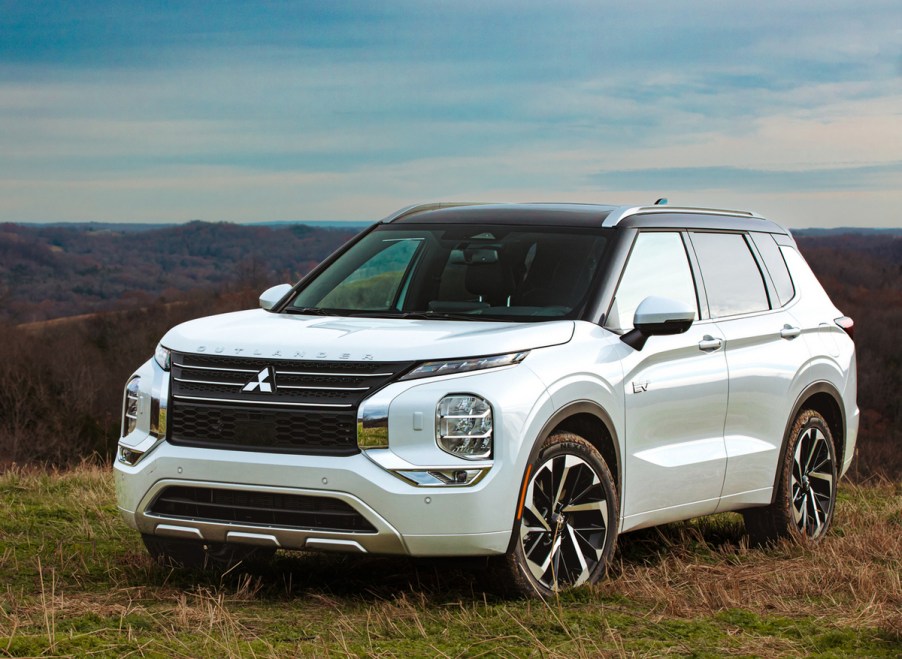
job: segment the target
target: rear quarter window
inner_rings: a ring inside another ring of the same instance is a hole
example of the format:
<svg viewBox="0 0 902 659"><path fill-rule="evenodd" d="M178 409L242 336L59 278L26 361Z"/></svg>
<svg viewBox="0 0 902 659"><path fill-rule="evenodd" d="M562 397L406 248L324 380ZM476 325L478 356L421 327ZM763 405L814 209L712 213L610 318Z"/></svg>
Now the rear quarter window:
<svg viewBox="0 0 902 659"><path fill-rule="evenodd" d="M751 235L761 257L776 289L780 306L784 306L795 296L795 287L780 249L772 235L763 233L753 233Z"/></svg>

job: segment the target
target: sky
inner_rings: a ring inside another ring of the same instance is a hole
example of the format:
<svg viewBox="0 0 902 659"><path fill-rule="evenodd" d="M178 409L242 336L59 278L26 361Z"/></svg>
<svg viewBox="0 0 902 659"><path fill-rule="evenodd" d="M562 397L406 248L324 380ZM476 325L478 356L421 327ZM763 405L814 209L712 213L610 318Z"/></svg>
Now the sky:
<svg viewBox="0 0 902 659"><path fill-rule="evenodd" d="M0 222L65 221L166 222L193 221L376 220L406 205L430 201L573 201L638 205L666 196L671 204L755 210L790 227L902 226L902 2L895 0L741 1L470 1L169 2L0 0Z"/></svg>

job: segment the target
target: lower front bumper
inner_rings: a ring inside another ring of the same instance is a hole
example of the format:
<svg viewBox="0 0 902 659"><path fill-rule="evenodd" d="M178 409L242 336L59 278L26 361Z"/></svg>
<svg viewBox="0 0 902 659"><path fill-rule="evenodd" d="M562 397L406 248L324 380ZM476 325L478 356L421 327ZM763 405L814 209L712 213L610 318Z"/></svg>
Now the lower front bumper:
<svg viewBox="0 0 902 659"><path fill-rule="evenodd" d="M410 535L403 537L387 524L373 534L349 533L222 523L199 520L172 519L150 515L138 515L120 508L120 512L130 526L146 534L211 542L224 542L287 549L315 551L332 551L350 553L368 553L419 556L463 556L503 554L511 535L506 531L490 533L468 534Z"/></svg>
<svg viewBox="0 0 902 659"><path fill-rule="evenodd" d="M135 513L119 508L127 522L141 533L214 542L228 542L269 546L277 548L331 550L365 553L403 554L409 553L401 536L392 526L361 500L346 493L304 489L246 485L205 481L189 481L177 479L163 479L155 482L142 499ZM346 503L370 522L376 532L351 532L283 527L272 525L230 522L157 514L148 509L162 491L170 486L183 486L284 495L326 497Z"/></svg>
<svg viewBox="0 0 902 659"><path fill-rule="evenodd" d="M464 556L504 554L509 544L515 502L510 492L518 492L494 469L475 486L455 488L424 488L413 486L386 472L362 455L340 458L267 454L177 447L164 442L136 466L116 464L115 471L120 513L129 525L145 534L219 542L260 545L276 548L422 556ZM171 486L335 499L344 503L365 519L374 530L356 531L293 527L155 513L153 505L159 495Z"/></svg>

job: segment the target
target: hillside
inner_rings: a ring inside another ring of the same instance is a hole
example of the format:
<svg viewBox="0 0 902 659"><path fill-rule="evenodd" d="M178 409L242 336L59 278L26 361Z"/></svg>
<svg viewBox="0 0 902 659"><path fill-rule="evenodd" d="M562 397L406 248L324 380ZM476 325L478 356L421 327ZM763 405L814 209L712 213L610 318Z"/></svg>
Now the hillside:
<svg viewBox="0 0 902 659"><path fill-rule="evenodd" d="M902 234L885 232L872 234L828 234L821 236L803 236L798 238L799 247L836 306L855 320L855 338L858 362L858 402L862 413L857 460L853 465L853 475L866 477L874 473L882 473L896 480L902 480L902 404L899 393L902 382L902 344L899 340L899 329L902 325Z"/></svg>
<svg viewBox="0 0 902 659"><path fill-rule="evenodd" d="M155 344L170 326L190 318L255 306L258 293L272 284L296 280L357 231L291 225L270 227L195 223L180 226L152 227L139 231L99 230L97 225L30 227L0 224L0 462L40 460L63 464L91 454L111 456L117 437L122 384L133 369L150 355ZM902 480L902 407L898 393L902 385L902 345L897 338L902 321L902 232L861 232L846 234L831 232L800 232L799 245L837 306L856 321L861 427L859 447L851 476L860 481L877 474Z"/></svg>
<svg viewBox="0 0 902 659"><path fill-rule="evenodd" d="M153 227L135 231L118 224L103 230L102 225L64 226L0 225L0 320L15 324L90 313L140 308L181 298L201 290L224 292L250 287L262 290L273 282L295 282L359 229L335 229L293 225L275 227L193 222L183 225Z"/></svg>

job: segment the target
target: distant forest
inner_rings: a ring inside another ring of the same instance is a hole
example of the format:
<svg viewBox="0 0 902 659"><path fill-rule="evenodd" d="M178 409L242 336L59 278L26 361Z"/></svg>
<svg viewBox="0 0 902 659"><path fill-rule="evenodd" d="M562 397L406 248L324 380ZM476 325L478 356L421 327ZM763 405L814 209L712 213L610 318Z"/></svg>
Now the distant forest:
<svg viewBox="0 0 902 659"><path fill-rule="evenodd" d="M331 229L297 225L275 227L196 222L181 225L130 231L125 224L104 230L97 224L71 227L0 224L0 321L18 324L89 313L143 308L149 305L175 301L197 291L233 292L249 287L264 289L273 283L295 282L360 229Z"/></svg>
<svg viewBox="0 0 902 659"><path fill-rule="evenodd" d="M133 231L120 228L0 225L0 463L38 461L62 465L91 456L110 459L118 436L122 387L128 375L148 357L159 339L171 325L194 317L256 306L257 295L272 284L296 281L359 230L319 228L302 225L251 226L195 222ZM799 246L838 308L855 320L855 338L858 352L859 404L862 410L861 432L852 477L859 480L880 476L902 481L902 407L899 396L902 367L902 232L812 232L797 232Z"/></svg>

